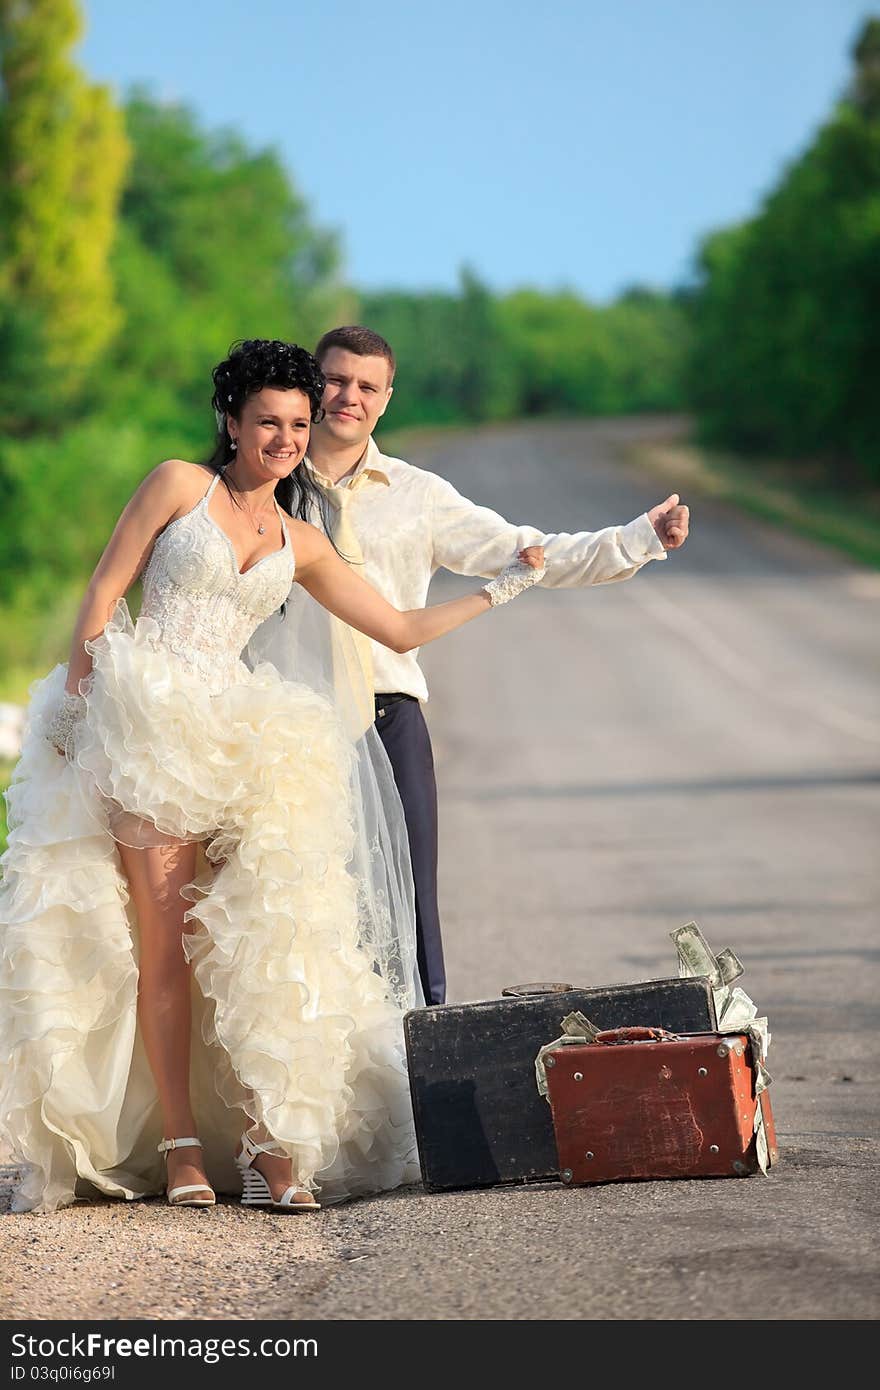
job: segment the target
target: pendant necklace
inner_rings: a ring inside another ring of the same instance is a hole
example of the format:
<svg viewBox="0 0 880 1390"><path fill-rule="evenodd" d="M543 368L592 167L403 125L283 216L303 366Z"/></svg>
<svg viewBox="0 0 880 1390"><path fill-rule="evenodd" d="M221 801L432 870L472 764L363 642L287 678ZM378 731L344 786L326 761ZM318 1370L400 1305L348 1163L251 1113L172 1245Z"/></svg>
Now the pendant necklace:
<svg viewBox="0 0 880 1390"><path fill-rule="evenodd" d="M258 535L264 535L266 528L265 523L261 520L257 520L257 516L242 498L242 505L249 516L256 529Z"/></svg>
<svg viewBox="0 0 880 1390"><path fill-rule="evenodd" d="M262 536L265 532L266 528L265 523L261 520L257 522L256 515L244 500L243 494L233 479L233 484L242 499L242 506L249 516L256 530L258 535Z"/></svg>

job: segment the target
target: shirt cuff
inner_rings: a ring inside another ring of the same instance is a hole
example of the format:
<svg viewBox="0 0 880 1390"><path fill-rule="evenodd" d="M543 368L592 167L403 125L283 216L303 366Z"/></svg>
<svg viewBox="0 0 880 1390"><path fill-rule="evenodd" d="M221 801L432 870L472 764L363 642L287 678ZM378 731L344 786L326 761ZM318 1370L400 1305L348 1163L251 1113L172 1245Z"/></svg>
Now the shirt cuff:
<svg viewBox="0 0 880 1390"><path fill-rule="evenodd" d="M652 559L666 559L666 550L646 512L639 517L621 528L621 544L626 553L637 563L644 563Z"/></svg>

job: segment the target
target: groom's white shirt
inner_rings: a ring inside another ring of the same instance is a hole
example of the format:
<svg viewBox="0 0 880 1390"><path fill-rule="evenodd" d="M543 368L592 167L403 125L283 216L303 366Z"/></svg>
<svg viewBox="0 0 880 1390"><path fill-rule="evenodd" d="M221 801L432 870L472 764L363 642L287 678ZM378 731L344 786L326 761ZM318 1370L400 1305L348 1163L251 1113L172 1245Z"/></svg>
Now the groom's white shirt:
<svg viewBox="0 0 880 1390"><path fill-rule="evenodd" d="M646 513L629 523L592 532L544 534L533 527L513 525L491 509L472 503L440 476L381 453L372 437L356 470L338 486L351 488L347 514L361 546L364 563L356 568L378 592L401 611L424 607L432 575L441 567L463 576L495 577L525 546L542 545L545 550L547 572L542 587L577 588L630 578L650 559L664 559L666 552ZM400 655L373 641L372 646L375 692L403 692L424 701L429 697L417 650ZM312 472L319 482L328 482L313 466Z"/></svg>

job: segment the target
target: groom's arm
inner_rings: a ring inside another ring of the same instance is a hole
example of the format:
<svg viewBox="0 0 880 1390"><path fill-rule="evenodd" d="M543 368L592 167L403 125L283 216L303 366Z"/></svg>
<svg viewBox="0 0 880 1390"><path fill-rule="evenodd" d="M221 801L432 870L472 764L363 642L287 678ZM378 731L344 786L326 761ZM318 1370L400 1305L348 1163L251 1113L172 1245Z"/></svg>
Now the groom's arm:
<svg viewBox="0 0 880 1390"><path fill-rule="evenodd" d="M478 505L465 498L447 481L436 476L432 488L432 528L434 565L463 575L495 577L509 561L511 554L526 546L543 545L547 572L542 582L544 587L572 588L628 579L650 560L665 558L666 549L647 513L626 524L591 532L545 534L530 526L515 526L490 509Z"/></svg>

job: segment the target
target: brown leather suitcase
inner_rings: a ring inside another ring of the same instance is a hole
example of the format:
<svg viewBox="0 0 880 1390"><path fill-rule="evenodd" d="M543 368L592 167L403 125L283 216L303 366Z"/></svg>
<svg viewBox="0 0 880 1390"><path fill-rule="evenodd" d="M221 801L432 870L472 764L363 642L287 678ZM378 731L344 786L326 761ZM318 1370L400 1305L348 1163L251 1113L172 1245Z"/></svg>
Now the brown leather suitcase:
<svg viewBox="0 0 880 1390"><path fill-rule="evenodd" d="M561 1177L567 1183L597 1183L622 1180L748 1175L760 1168L755 1120L767 1139L768 1163L778 1158L768 1093L755 1094L755 1071L748 1035L711 1033L676 1035L657 1028L620 1028L599 1033L593 1043L565 1045L545 1053L544 1061Z"/></svg>

